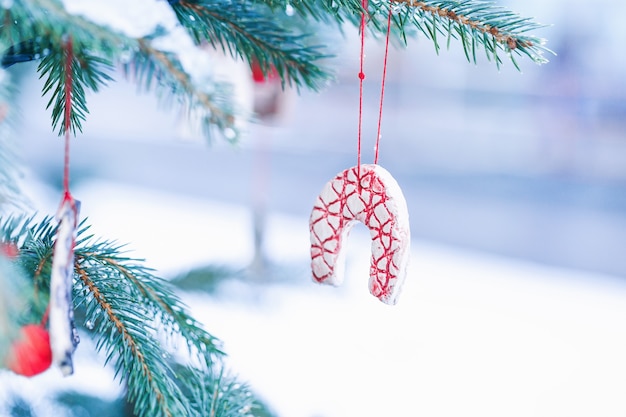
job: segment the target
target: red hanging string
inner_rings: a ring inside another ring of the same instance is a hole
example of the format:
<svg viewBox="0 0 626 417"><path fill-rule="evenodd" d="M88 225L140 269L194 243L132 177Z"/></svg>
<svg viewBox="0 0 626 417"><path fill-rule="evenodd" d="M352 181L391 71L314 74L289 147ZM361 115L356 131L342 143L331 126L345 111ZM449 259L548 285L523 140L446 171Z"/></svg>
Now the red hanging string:
<svg viewBox="0 0 626 417"><path fill-rule="evenodd" d="M358 74L359 80L359 104L358 127L358 150L357 148L358 156L357 160L358 172L358 176L360 179L361 153L362 131L363 98L363 82L365 78L364 67L364 48L365 38L366 16L368 8L368 0L362 0L362 4L363 10L361 18L360 27L361 44L360 49L360 70Z"/></svg>
<svg viewBox="0 0 626 417"><path fill-rule="evenodd" d="M48 305L45 311L40 324L41 327L44 327L48 324L50 306Z"/></svg>
<svg viewBox="0 0 626 417"><path fill-rule="evenodd" d="M358 177L360 178L361 155L362 143L362 127L363 105L363 82L365 78L364 69L364 48L366 20L366 15L368 4L368 0L362 0L362 4L364 10L361 17L360 30L360 38L361 42L360 49L360 72L358 73L359 79L359 105L358 128ZM374 164L378 164L379 154L379 148L381 136L382 119L384 98L385 85L387 70L388 55L392 12L392 1L390 0L389 5L389 9L387 21L387 27L382 77L377 133L375 145L375 153Z"/></svg>
<svg viewBox="0 0 626 417"><path fill-rule="evenodd" d="M69 185L70 155L70 138L71 116L72 82L73 45L71 36L69 36L65 46L65 83L64 87L65 97L65 106L64 121L65 143L64 170L63 186L64 194L63 201L72 200Z"/></svg>
<svg viewBox="0 0 626 417"><path fill-rule="evenodd" d="M387 25L386 41L385 46L383 69L380 100L378 125L375 148L375 155L374 164L378 164L379 152L379 147L381 136L381 131L383 108L386 75L387 71L387 65L389 45L392 10L392 1L390 0L389 5L389 9Z"/></svg>

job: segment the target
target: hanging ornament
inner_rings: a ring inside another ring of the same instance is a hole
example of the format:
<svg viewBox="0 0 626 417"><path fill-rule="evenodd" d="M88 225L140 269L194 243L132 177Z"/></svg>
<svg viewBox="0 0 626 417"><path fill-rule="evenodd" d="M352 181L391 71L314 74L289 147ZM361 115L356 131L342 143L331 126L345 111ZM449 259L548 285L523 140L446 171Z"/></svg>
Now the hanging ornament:
<svg viewBox="0 0 626 417"><path fill-rule="evenodd" d="M72 296L74 269L74 248L78 223L78 215L80 203L72 198L67 193L56 216L59 223L54 248L50 285L49 327L53 361L61 370L64 376L72 375L73 371L72 355L79 341L78 334L74 324L74 316Z"/></svg>
<svg viewBox="0 0 626 417"><path fill-rule="evenodd" d="M70 191L69 182L70 154L70 126L72 106L71 100L73 87L72 66L74 60L72 38L68 36L65 46L66 51L65 74L65 112L64 117L65 147L63 185L64 191L63 198L56 217L58 224L52 262L52 268L50 281L49 324L50 339L53 363L59 367L64 376L72 375L73 371L73 363L72 356L79 342L79 338L74 322L74 315L72 294L74 271L74 250L77 231L80 202L74 199Z"/></svg>
<svg viewBox="0 0 626 417"><path fill-rule="evenodd" d="M311 263L313 277L316 282L337 285L341 284L344 278L345 256L344 243L351 229L358 220L369 228L372 241L369 286L371 294L388 304L395 304L406 275L410 252L410 231L407 205L401 189L396 181L388 171L378 165L379 147L391 20L391 4L389 10L378 123L378 130L376 139L374 164L361 164L361 133L363 108L364 52L367 0L361 0L364 12L361 18L361 44L359 80L358 165L342 172L326 184L316 201L310 217Z"/></svg>
<svg viewBox="0 0 626 417"><path fill-rule="evenodd" d="M52 357L49 334L45 327L46 320L45 316L40 324L29 324L23 325L15 336L11 335L13 339L0 363L1 366L9 369L18 374L30 377L43 372L51 366ZM1 320L16 320L17 318L14 314L9 316L1 310L7 308L20 310L22 306L18 300L3 298L0 302L0 333L7 336L3 331L7 326ZM0 242L0 258L4 257L10 260L15 260L19 255L19 247L13 242ZM0 299L4 295L10 297L14 291L9 290L9 294L1 294ZM9 269L10 273L15 273L16 271Z"/></svg>
<svg viewBox="0 0 626 417"><path fill-rule="evenodd" d="M10 259L16 258L17 257L19 253L19 249L15 243L11 242L6 243L4 242L0 242L0 254Z"/></svg>
<svg viewBox="0 0 626 417"><path fill-rule="evenodd" d="M47 331L42 325L34 324L30 324L21 327L19 338L11 345L5 362L7 367L14 372L18 374L30 377L43 372L49 368L52 362L52 353L50 343L50 337Z"/></svg>
<svg viewBox="0 0 626 417"><path fill-rule="evenodd" d="M405 277L409 258L410 234L407 205L399 185L387 170L378 165L367 164L351 168L342 172L326 184L315 203L310 219L312 270L315 281L333 285L341 284L344 277L345 258L344 243L351 229L358 220L369 228L372 241L369 286L371 294L388 304L395 304Z"/></svg>

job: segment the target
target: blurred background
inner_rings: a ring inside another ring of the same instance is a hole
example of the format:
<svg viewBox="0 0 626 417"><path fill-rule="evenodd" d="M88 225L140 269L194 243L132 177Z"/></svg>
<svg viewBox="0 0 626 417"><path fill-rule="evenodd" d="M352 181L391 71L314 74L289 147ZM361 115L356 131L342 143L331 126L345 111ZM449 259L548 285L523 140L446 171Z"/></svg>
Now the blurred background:
<svg viewBox="0 0 626 417"><path fill-rule="evenodd" d="M95 230L104 236L126 241L168 278L212 264L238 270L252 265L252 283L225 284L208 305L202 295L187 293L190 306L206 319L207 328L225 341L235 367L281 416L502 416L625 416L626 362L622 353L626 347L626 124L626 30L622 23L626 5L612 0L596 1L502 2L506 7L551 25L537 32L557 54L541 67L521 59L522 74L506 61L500 70L480 56L477 66L467 62L459 43L437 55L431 42L413 38L409 47L390 50L379 163L395 176L407 199L414 243L412 267L399 307L389 310L365 293L369 242L364 228L353 233L345 288L320 290L309 280L307 220L314 200L324 184L337 173L356 164L359 53L356 31L333 35L337 57L329 62L338 79L320 93L289 91L278 96L274 116L249 126L249 135L235 147L217 140L208 147L182 112L158 107L155 97L138 94L135 87L122 79L89 100L90 114L83 133L73 141L72 181ZM37 209L51 214L56 208L61 181L62 145L51 131L39 82L32 69L21 76L19 102L23 114L19 134L27 192ZM363 162L372 163L384 47L370 38L366 41ZM224 72L232 75L240 98L247 102L272 87L256 84L245 68L223 63Z"/></svg>
<svg viewBox="0 0 626 417"><path fill-rule="evenodd" d="M557 2L526 2L519 13L552 25L537 32L558 55L548 57L551 62L540 67L521 59L522 74L506 61L501 70L479 55L478 65L467 63L459 43L437 56L430 41L414 38L407 49L395 48L390 52L383 121L380 161L399 181L409 202L413 232L415 237L546 263L622 275L626 275L624 249L626 197L626 146L624 121L626 114L626 56L621 45L626 36L618 18L622 5L608 1L604 5L568 4ZM247 204L262 194L268 209L307 217L312 202L324 183L339 171L356 164L358 91L358 40L355 32L348 30L345 39L334 34L337 58L330 61L338 80L321 93L291 92L280 98L278 114L271 126L250 125L250 135L234 148L217 140L212 146L198 148L204 140L185 124L185 115L170 109L159 109L153 96L137 95L135 87L121 79L90 99L91 113L83 135L75 141L74 179L95 176L232 202ZM61 159L49 155L62 152L49 128L49 118L39 97L40 85L31 73L21 86L24 114L22 138L24 162L41 176L57 181ZM383 44L370 39L366 42L363 160L372 163L379 100ZM223 71L233 77L243 101L251 99L254 87L245 68L230 65ZM505 4L515 10L520 4Z"/></svg>

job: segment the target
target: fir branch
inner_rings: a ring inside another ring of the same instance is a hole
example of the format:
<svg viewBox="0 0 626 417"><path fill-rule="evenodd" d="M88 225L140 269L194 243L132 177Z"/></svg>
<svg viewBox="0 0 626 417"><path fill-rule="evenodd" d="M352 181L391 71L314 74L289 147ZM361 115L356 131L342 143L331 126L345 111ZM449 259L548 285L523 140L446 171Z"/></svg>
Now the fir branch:
<svg viewBox="0 0 626 417"><path fill-rule="evenodd" d="M227 374L223 368L213 369L199 374L197 370L181 369L177 372L180 379L186 381L187 395L192 399L195 415L211 417L270 417L274 415L267 407L256 398L247 384L243 384L234 377Z"/></svg>
<svg viewBox="0 0 626 417"><path fill-rule="evenodd" d="M159 415L170 416L185 415L190 407L174 380L173 371L164 359L167 349L157 338L158 329L164 330L167 335L175 336L179 335L188 343L189 353L196 356L207 370L213 365L215 356L222 354L217 347L216 339L200 328L200 324L187 314L181 302L169 289L168 283L156 277L136 260L119 255L120 248L107 241L90 245L81 245L76 251L76 270L83 284L83 293L88 293L93 301L85 300L87 320L94 324L99 340L96 348L106 350L107 360L116 359L116 372L127 376L130 398L139 414L148 416ZM149 404L150 411L144 411L145 404ZM111 335L114 330L116 335L112 340ZM106 315L103 319L100 315L101 311Z"/></svg>
<svg viewBox="0 0 626 417"><path fill-rule="evenodd" d="M204 375L204 384L207 389L207 400L201 410L205 412L207 416L227 417L252 416L256 405L254 399L246 385L243 385L234 379L224 375L222 370L217 376L210 373Z"/></svg>
<svg viewBox="0 0 626 417"><path fill-rule="evenodd" d="M55 228L52 224L52 217L45 217L39 224L35 223L34 217L17 216L0 219L0 228L5 242L9 242L19 248L19 256L16 262L32 279L33 295L29 321L39 321L45 313L49 297L49 283L54 243L53 239Z"/></svg>
<svg viewBox="0 0 626 417"><path fill-rule="evenodd" d="M158 85L158 91L181 96L189 108L203 108L206 113L204 130L208 137L212 125L217 127L229 139L236 139L238 131L234 127L235 115L227 89L224 85L215 83L213 87L214 93L210 94L191 80L190 75L184 70L175 56L153 47L147 38L133 38L92 22L82 17L69 14L58 0L31 0L27 2L16 2L12 8L4 10L4 22L0 27L0 38L13 47L5 51L6 63L13 63L32 58L42 60L39 71L47 76L47 93L53 93L48 106L53 108L53 128L57 127L63 111L62 101L63 93L59 88L64 72L62 66L63 50L62 45L67 34L71 33L79 65L73 64L73 77L85 77L79 79L73 109L73 131L81 129L81 122L85 119L87 112L86 102L82 98L87 87L95 91L111 78L107 75L112 63L119 63L127 67L129 53L133 55L132 63L136 67L132 70L142 74L138 81L146 81L147 86Z"/></svg>
<svg viewBox="0 0 626 417"><path fill-rule="evenodd" d="M184 305L172 291L169 283L157 277L138 260L123 256L122 246L107 241L93 242L93 237L85 235L89 228L82 223L79 228L75 256L74 303L84 310L86 327L95 338L97 350L105 354L106 362L114 364L115 374L126 382L130 399L139 417L195 415L193 400L184 395L194 386L202 384L201 374L212 371L221 355L217 340L203 329L200 324L187 313ZM38 223L31 217L11 217L4 219L0 218L0 240L19 245L19 256L14 262L36 282L41 282L40 306L34 305L30 315L40 320L47 304L49 283L56 227L49 216ZM180 366L190 375L196 375L196 379L180 380L168 360L173 352L180 353L176 344L181 338L186 343L189 355Z"/></svg>
<svg viewBox="0 0 626 417"><path fill-rule="evenodd" d="M82 132L82 122L86 120L86 115L88 111L85 92L85 86L93 91L98 91L99 87L113 79L100 68L105 67L110 70L110 64L105 60L99 57L91 55L82 47L72 48L70 43L67 39L63 44L50 46L50 51L41 61L38 67L40 78L47 76L42 92L43 96L51 92L51 96L46 108L49 109L52 105L52 123L53 129L58 129L60 136L65 132L66 126L61 121L68 111L66 107L70 103L69 116L69 130L75 134L76 129ZM70 98L66 98L69 90Z"/></svg>
<svg viewBox="0 0 626 417"><path fill-rule="evenodd" d="M92 52L98 51L107 54L112 53L124 45L125 37L116 32L88 20L82 17L69 14L60 0L29 0L27 1L15 1L11 7L3 10L4 16L3 23L0 27L0 38L8 44L32 55L36 60L46 55L46 49L51 45L60 45L69 33L76 42L87 45Z"/></svg>
<svg viewBox="0 0 626 417"><path fill-rule="evenodd" d="M206 366L210 366L217 356L223 355L216 338L202 330L200 324L186 312L183 303L171 290L168 282L154 276L151 270L140 264L138 260L120 256L119 254L121 247L116 246L109 242L105 242L84 248L79 248L76 252L76 259L98 264L101 268L115 272L119 277L123 277L128 285L128 290L132 297L154 312L154 319L159 320L167 329L171 333L179 333L187 341L190 354L194 355Z"/></svg>
<svg viewBox="0 0 626 417"><path fill-rule="evenodd" d="M441 48L440 41L444 40L449 48L452 39L460 41L468 60L475 63L477 47L482 47L490 60L494 60L499 67L502 62L499 52L507 53L514 64L518 68L515 56L526 56L535 62L541 64L547 62L544 53L553 53L544 46L545 40L527 34L542 27L531 19L522 17L491 2L476 0L368 0L368 29L376 35L384 35L386 31L386 19L390 4L392 4L394 32L407 42L407 37L413 35L416 30L432 41L437 51ZM340 23L347 21L358 27L363 9L361 0L257 0L266 4L275 11L291 7L298 13L304 16L310 16L320 20Z"/></svg>
<svg viewBox="0 0 626 417"><path fill-rule="evenodd" d="M235 110L232 108L231 99L228 95L229 89L226 85L217 83L213 85L213 94L201 89L182 67L177 57L173 54L162 51L153 47L147 39L139 39L137 51L123 67L125 74L147 90L151 90L154 79L158 81L159 92L167 94L173 94L182 99L185 105L190 109L199 107L204 110L203 127L205 135L210 138L211 126L215 126L223 133L225 138L235 141L240 133L236 126Z"/></svg>
<svg viewBox="0 0 626 417"><path fill-rule="evenodd" d="M141 304L136 303L134 307L130 307L135 301L121 291L109 291L106 298L100 290L103 283L101 279L94 279L94 277L102 278L84 261L77 263L75 269L83 288L78 291L84 295L90 294L94 302L86 304L88 320L96 320L102 311L106 318L99 320L96 329L98 337L97 348L106 350L107 361L115 360L116 375L123 374L127 379L130 400L135 403L135 412L140 416L159 416L170 417L188 414L184 405L184 397L178 386L174 384L171 377L172 371L163 359L158 341L153 335L155 330L143 316L146 312Z"/></svg>
<svg viewBox="0 0 626 417"><path fill-rule="evenodd" d="M66 127L60 122L65 112L66 103L65 99L66 91L64 87L68 80L72 79L70 122L70 130L75 133L77 129L82 132L82 124L88 112L84 90L89 89L95 91L112 78L105 72L111 69L110 62L94 51L101 51L111 52L119 47L108 44L114 39L119 46L119 39L94 25L82 18L68 14L60 2L53 0L32 0L28 2L17 2L10 8L4 10L4 22L0 31L0 39L10 43L15 57L8 63L18 62L29 57L41 60L38 69L41 78L46 77L42 95L52 94L46 108L52 108L52 127L62 135ZM74 46L71 50L67 47L70 34ZM69 75L66 66L68 59L71 59ZM11 53L11 48L4 54Z"/></svg>
<svg viewBox="0 0 626 417"><path fill-rule="evenodd" d="M509 55L515 66L519 68L512 54L527 56L536 63L543 63L548 62L542 53L551 51L544 47L545 41L537 37L526 35L527 32L540 28L540 25L527 18L522 18L518 15L489 2L469 0L460 1L448 0L440 1L392 0L397 5L406 6L405 13L412 13L412 23L433 42L438 50L439 44L437 37L438 32L444 34L448 39L453 38L460 39L467 59L476 63L476 48L481 45L487 54L488 60L492 58L498 66L502 63L497 51L503 51Z"/></svg>
<svg viewBox="0 0 626 417"><path fill-rule="evenodd" d="M181 0L174 3L172 7L181 23L198 43L206 41L213 46L229 52L232 56L246 59L250 62L256 61L265 75L274 69L285 83L317 89L321 87L328 76L316 63L325 57L320 46L311 46L307 44L308 36L292 33L276 23L270 15L261 12L258 5L240 0L233 1L227 0L208 1L204 0Z"/></svg>

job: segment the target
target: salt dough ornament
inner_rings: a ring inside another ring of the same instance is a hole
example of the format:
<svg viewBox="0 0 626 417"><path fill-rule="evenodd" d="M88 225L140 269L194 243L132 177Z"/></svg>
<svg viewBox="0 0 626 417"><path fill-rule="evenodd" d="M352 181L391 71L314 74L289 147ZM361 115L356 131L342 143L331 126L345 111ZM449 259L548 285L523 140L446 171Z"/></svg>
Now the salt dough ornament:
<svg viewBox="0 0 626 417"><path fill-rule="evenodd" d="M80 203L71 197L66 195L57 214L57 218L59 222L53 256L50 289L49 320L49 329L53 363L60 368L64 376L72 375L73 371L72 355L79 342L79 338L74 323L74 315L72 297L72 293L74 269L74 250Z"/></svg>
<svg viewBox="0 0 626 417"><path fill-rule="evenodd" d="M345 256L343 244L357 220L363 223L369 228L372 241L369 286L370 292L386 304L396 304L406 273L410 250L410 231L406 201L398 184L388 171L376 164L363 164L345 170L327 183L316 200L310 218L310 229L312 268L313 277L316 282L333 285L340 285L344 280Z"/></svg>

